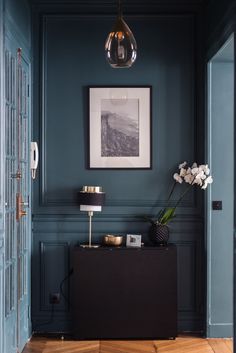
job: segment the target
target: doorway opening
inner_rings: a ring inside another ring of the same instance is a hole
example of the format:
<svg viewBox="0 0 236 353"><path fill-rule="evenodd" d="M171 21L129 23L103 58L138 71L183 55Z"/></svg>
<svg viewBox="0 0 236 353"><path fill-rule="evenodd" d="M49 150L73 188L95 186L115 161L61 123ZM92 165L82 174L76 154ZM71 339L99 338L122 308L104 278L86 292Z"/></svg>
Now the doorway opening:
<svg viewBox="0 0 236 353"><path fill-rule="evenodd" d="M208 79L208 104L207 137L208 144L207 149L207 158L211 168L214 181L209 190L207 198L207 247L208 251L207 268L207 328L206 333L208 337L233 337L233 268L234 224L234 37L232 34L225 43L211 59L208 63L207 71Z"/></svg>

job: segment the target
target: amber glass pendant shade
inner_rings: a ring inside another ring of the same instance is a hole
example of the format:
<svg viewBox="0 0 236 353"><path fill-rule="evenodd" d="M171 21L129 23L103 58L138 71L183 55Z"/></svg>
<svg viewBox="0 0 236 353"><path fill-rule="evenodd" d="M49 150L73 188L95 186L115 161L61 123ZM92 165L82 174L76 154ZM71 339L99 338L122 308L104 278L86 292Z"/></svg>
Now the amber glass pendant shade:
<svg viewBox="0 0 236 353"><path fill-rule="evenodd" d="M106 41L105 46L105 52L107 60L113 68L128 68L132 66L136 59L137 55L137 44L132 32L122 17L120 7L120 1L119 4L119 12L116 21L112 30L109 34Z"/></svg>

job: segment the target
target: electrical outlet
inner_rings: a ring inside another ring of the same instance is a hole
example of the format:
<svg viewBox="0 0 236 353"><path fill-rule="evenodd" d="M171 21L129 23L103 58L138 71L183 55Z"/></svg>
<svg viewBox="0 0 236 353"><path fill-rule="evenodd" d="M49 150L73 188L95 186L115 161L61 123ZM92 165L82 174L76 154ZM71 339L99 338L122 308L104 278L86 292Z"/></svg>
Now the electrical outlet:
<svg viewBox="0 0 236 353"><path fill-rule="evenodd" d="M60 293L50 293L49 298L49 303L52 304L59 304L60 302Z"/></svg>

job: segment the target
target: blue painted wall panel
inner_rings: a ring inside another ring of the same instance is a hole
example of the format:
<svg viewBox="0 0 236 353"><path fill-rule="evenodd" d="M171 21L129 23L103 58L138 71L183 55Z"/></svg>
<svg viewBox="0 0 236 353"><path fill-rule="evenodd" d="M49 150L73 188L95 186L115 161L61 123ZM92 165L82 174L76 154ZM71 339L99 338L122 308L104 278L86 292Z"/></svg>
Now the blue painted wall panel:
<svg viewBox="0 0 236 353"><path fill-rule="evenodd" d="M59 271L54 279L56 284L62 279L70 265L70 255L74 244L87 241L88 233L88 219L86 214L80 212L75 195L82 185L102 185L107 195L107 200L102 212L94 215L93 226L93 241L101 242L103 235L108 233L121 234L134 233L143 235L143 240L147 240L148 224L136 217L140 215L156 213L158 206L164 206L172 181L172 176L179 162L187 160L191 163L197 156L196 146L201 142L196 127L197 112L196 107L196 75L197 65L194 55L198 44L195 37L197 29L194 14L126 16L126 19L135 35L139 49L137 61L131 69L117 70L111 69L105 60L104 43L115 17L101 15L70 15L61 13L42 16L42 22L37 24L38 17L35 18L35 75L34 116L35 138L40 144L40 174L34 186L34 203L33 216L34 224L33 247L33 326L42 331L70 330L71 309L66 307L64 311L56 309L54 321L47 325L37 326L50 318L50 308L47 303L47 310L43 310L41 306L42 301L49 297L50 271L45 271L45 276L38 281L40 259L47 259L45 267L53 266L54 258L60 261ZM88 144L88 89L89 85L151 85L153 89L152 96L152 132L153 170L87 170ZM202 330L204 301L203 292L203 260L202 256L203 240L202 194L193 192L188 193L177 213L177 217L171 225L171 241L177 243L178 249L179 330ZM41 244L47 242L54 244L50 248L50 256L43 257ZM61 244L67 243L65 253L60 254ZM176 199L180 192L177 188Z"/></svg>
<svg viewBox="0 0 236 353"><path fill-rule="evenodd" d="M107 193L107 200L131 200L134 196L140 200L159 199L165 199L171 180L171 175L179 161L186 159L192 161L194 157L194 129L193 108L194 104L193 85L193 34L191 18L165 18L145 19L141 18L129 22L140 45L139 56L134 66L129 70L115 70L110 68L105 59L103 50L104 38L112 25L111 20L83 18L71 19L63 16L58 18L50 17L46 19L44 43L45 84L44 99L45 104L43 108L44 114L45 134L43 142L45 149L45 198L49 201L56 201L62 199L73 201L75 190L86 184L101 184ZM90 171L86 169L88 150L88 140L87 135L89 114L87 85L141 85L150 83L153 88L152 105L153 171ZM173 26L179 28L173 40ZM158 33L151 42L153 33Z"/></svg>
<svg viewBox="0 0 236 353"><path fill-rule="evenodd" d="M234 186L234 83L234 63L221 61L214 58L211 65L211 93L210 97L211 111L210 127L211 151L210 155L214 182L211 187L209 203L210 209L212 200L222 200L223 209L220 211L211 210L209 216L209 264L210 268L209 273L209 309L208 336L223 335L232 336L233 314L233 242L234 220L234 196L233 192Z"/></svg>
<svg viewBox="0 0 236 353"><path fill-rule="evenodd" d="M225 337L233 335L233 327L232 322L233 310L233 272L235 267L233 257L233 231L235 234L235 203L232 199L233 195L232 191L235 184L235 145L233 133L235 129L233 122L235 119L235 93L230 103L229 93L233 94L232 86L235 86L235 75L231 63L231 68L225 71L223 76L221 71L218 75L218 83L215 87L216 98L214 102L216 115L213 146L216 151L214 158L214 168L217 176L216 183L212 185L215 198L223 199L223 211L219 215L216 211L212 212L212 219L214 223L212 229L212 245L209 243L208 254L208 259L213 256L212 263L210 259L208 264L212 270L212 275L209 279L207 289L208 294L210 301L210 305L207 310L207 335L210 337ZM207 8L206 15L206 57L210 60L225 43L235 30L235 1L230 0L224 1L209 1ZM225 184L221 186L222 175L221 168L227 165L226 174L223 178ZM223 216L225 229L222 228L223 224L220 220ZM232 50L233 58L230 59L235 61L235 54ZM218 148L221 141L222 148ZM207 143L211 144L212 140ZM224 56L223 52L220 56Z"/></svg>

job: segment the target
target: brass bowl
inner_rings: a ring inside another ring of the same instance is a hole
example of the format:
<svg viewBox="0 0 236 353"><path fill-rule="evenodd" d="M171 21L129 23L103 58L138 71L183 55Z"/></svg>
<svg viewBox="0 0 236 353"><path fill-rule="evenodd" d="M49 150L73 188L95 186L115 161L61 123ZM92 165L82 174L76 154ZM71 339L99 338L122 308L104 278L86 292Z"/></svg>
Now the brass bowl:
<svg viewBox="0 0 236 353"><path fill-rule="evenodd" d="M119 246L121 245L123 240L123 236L107 235L106 234L103 238L103 242L105 245L114 246Z"/></svg>

